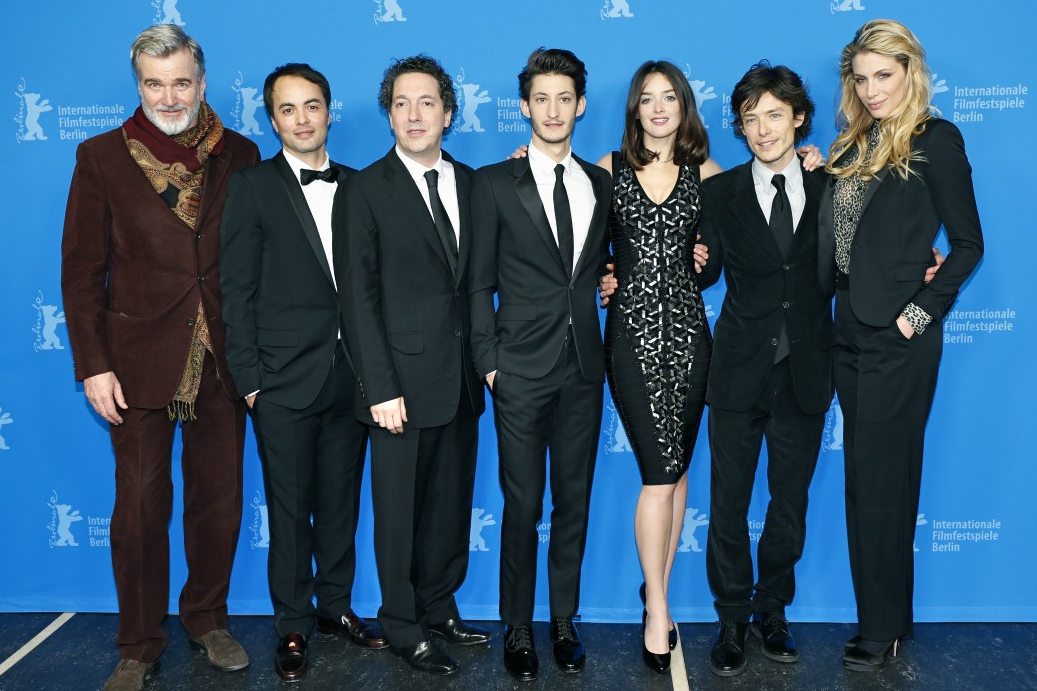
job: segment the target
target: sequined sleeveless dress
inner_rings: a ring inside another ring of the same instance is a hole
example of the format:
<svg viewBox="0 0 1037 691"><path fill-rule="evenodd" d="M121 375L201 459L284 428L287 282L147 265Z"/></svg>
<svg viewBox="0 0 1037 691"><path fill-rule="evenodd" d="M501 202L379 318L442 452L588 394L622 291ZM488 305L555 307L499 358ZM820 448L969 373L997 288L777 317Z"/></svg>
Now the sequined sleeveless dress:
<svg viewBox="0 0 1037 691"><path fill-rule="evenodd" d="M674 190L662 204L655 204L643 190L632 169L613 154L614 192L609 227L619 287L610 300L605 331L606 367L611 394L637 460L643 484L673 484L686 472L701 421L712 342L703 302L695 277L693 255L700 211L700 183L697 166L682 166Z"/></svg>

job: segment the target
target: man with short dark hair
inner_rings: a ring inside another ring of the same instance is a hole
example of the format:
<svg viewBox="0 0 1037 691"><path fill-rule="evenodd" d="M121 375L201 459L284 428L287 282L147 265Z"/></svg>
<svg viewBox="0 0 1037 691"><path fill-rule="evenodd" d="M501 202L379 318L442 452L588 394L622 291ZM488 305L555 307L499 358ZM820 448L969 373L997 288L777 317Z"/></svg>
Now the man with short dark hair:
<svg viewBox="0 0 1037 691"><path fill-rule="evenodd" d="M224 320L227 326L227 361L236 385L250 407L263 467L270 529L268 572L279 643L274 660L277 674L286 681L300 680L307 672L307 637L315 622L320 632L338 635L363 648L386 648L384 635L352 612L351 593L356 565L354 542L368 430L354 415L356 379L346 353L347 332L341 325L332 254L332 218L345 213L345 179L356 171L329 160L326 144L330 121L330 87L324 75L305 64L290 63L273 70L264 83L264 101L274 129L283 144L281 153L231 177L222 224L221 281Z"/></svg>
<svg viewBox="0 0 1037 691"><path fill-rule="evenodd" d="M612 186L606 171L573 155L570 143L575 123L585 108L586 71L583 62L568 50L540 48L531 54L519 78L522 111L531 122L532 138L527 157L511 159L478 170L473 191L472 308L472 342L478 371L493 391L504 506L501 536L500 610L505 626L504 666L516 678L526 681L537 678L539 666L532 635L538 538L547 473L547 452L549 447L552 506L548 562L552 643L556 663L563 672L581 672L586 654L572 619L577 613L591 489L602 413L604 354L595 296L596 277L602 272L607 241L606 226Z"/></svg>
<svg viewBox="0 0 1037 691"><path fill-rule="evenodd" d="M474 369L469 342L468 275L472 233L469 211L471 169L442 151L442 139L456 114L457 102L452 79L434 59L421 55L394 62L383 75L378 102L389 118L396 145L382 158L350 179L345 216L336 218L335 267L358 386L357 418L370 427L375 552L383 599L378 618L394 651L416 670L442 675L454 674L458 664L431 642L433 634L456 646L488 644L491 633L461 620L454 596L466 577L479 418L485 407L483 390Z"/></svg>
<svg viewBox="0 0 1037 691"><path fill-rule="evenodd" d="M784 613L795 591L794 566L802 554L809 485L815 468L826 413L832 398L832 339L831 294L822 289L817 274L817 211L824 180L822 171L806 172L794 148L809 132L814 106L800 77L787 67L758 63L743 76L731 94L738 132L755 158L704 182L701 243L708 247L709 257L699 279L704 287L716 282L723 267L728 291L714 329L714 343L707 393L711 463L711 493L707 551L707 574L721 626L710 656L711 670L722 677L739 674L745 667L744 644L751 617L753 632L762 638L762 654L778 662L795 662L799 656ZM763 437L767 440L770 500L757 552L758 576L754 587L747 516Z"/></svg>
<svg viewBox="0 0 1037 691"><path fill-rule="evenodd" d="M142 105L122 126L80 144L66 211L62 251L62 289L76 376L95 411L108 422L115 455L116 498L111 521L112 560L119 603L119 663L104 687L109 691L140 689L167 643L162 621L168 610L169 574L168 528L172 510L171 452L176 427L182 429L184 492L184 548L189 574L179 599L179 617L194 645L205 651L212 666L228 672L248 666L246 651L227 633L227 591L239 532L242 500L241 479L246 407L232 384L225 359L218 272L219 226L228 176L259 159L257 146L235 132L227 131L205 100L205 60L200 46L177 26L166 24L145 29L132 44L131 57Z"/></svg>

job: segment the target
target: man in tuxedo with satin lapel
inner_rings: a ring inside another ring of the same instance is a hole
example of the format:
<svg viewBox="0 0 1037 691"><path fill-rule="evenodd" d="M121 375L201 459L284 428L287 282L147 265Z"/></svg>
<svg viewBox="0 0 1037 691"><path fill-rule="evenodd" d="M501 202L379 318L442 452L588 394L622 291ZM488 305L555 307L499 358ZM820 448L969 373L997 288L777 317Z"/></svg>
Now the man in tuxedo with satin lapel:
<svg viewBox="0 0 1037 691"><path fill-rule="evenodd" d="M362 647L383 648L388 644L379 629L355 616L350 603L356 563L354 543L368 430L355 417L355 377L345 346L352 333L341 324L332 251L332 226L346 212L345 180L356 171L331 161L325 148L330 119L330 87L324 75L305 64L290 63L273 70L264 83L264 103L283 148L276 156L238 173L231 179L222 223L220 267L224 319L227 324L227 356L232 379L251 409L264 472L270 531L268 573L279 643L275 657L275 670L284 681L300 680L307 671L307 638L315 621L320 632L339 635Z"/></svg>
<svg viewBox="0 0 1037 691"><path fill-rule="evenodd" d="M472 208L474 228L471 281L473 341L477 370L493 391L504 506L502 525L500 608L506 626L504 660L509 673L522 681L536 678L539 666L532 635L538 536L547 472L546 454L549 447L552 506L548 566L552 642L555 662L563 672L580 672L585 664L585 651L572 621L577 612L590 497L602 413L604 360L595 286L604 262L611 183L607 172L571 154L571 137L577 118L585 111L585 65L569 50L537 49L519 76L521 106L534 131L527 156L484 167L476 173ZM494 292L500 305L494 310Z"/></svg>
<svg viewBox="0 0 1037 691"><path fill-rule="evenodd" d="M795 662L799 656L784 613L795 591L794 567L802 554L809 485L816 465L824 422L832 397L832 342L831 291L822 289L817 273L818 208L824 182L822 171L807 172L793 147L809 133L814 106L800 77L786 67L763 62L748 70L731 94L738 129L755 158L704 182L701 240L710 254L699 278L703 288L716 283L723 268L728 290L714 330L714 344L707 390L711 460L711 502L707 549L707 574L721 626L710 656L711 670L722 677L739 674L745 667L744 648L747 630L761 636L763 655L780 662ZM763 437L767 439L770 500L757 554L757 579L754 587L747 517Z"/></svg>
<svg viewBox="0 0 1037 691"><path fill-rule="evenodd" d="M424 55L396 61L383 74L378 103L388 115L396 145L382 158L350 179L344 229L336 218L335 265L358 382L357 417L370 428L376 557L383 599L378 618L394 651L416 670L447 676L457 670L456 662L431 641L432 634L456 645L477 645L489 642L490 632L462 621L453 596L466 578L479 416L486 406L471 354L467 283L472 236L469 210L472 170L442 151L442 139L458 109L452 79L435 60Z"/></svg>

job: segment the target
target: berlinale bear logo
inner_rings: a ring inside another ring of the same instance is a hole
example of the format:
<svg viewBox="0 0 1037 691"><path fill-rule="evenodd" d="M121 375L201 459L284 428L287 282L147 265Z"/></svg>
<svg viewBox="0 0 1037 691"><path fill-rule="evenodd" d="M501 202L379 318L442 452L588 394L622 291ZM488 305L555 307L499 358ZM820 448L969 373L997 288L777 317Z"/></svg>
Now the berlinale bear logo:
<svg viewBox="0 0 1037 691"><path fill-rule="evenodd" d="M492 515L493 514L486 514L484 509L474 507L471 512L470 543L470 551L489 551L486 543L481 533L484 527L497 524Z"/></svg>

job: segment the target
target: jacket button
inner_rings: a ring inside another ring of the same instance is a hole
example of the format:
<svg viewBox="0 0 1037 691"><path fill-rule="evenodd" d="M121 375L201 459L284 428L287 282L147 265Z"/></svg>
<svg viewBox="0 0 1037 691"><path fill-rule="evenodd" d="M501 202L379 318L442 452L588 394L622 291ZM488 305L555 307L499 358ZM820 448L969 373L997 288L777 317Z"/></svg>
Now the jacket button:
<svg viewBox="0 0 1037 691"><path fill-rule="evenodd" d="M195 324L195 320L192 318L188 318L187 320L187 324L190 326L192 326Z"/></svg>
<svg viewBox="0 0 1037 691"><path fill-rule="evenodd" d="M778 339L776 338L772 338L771 341L771 345L776 346L778 345Z"/></svg>
<svg viewBox="0 0 1037 691"><path fill-rule="evenodd" d="M783 308L787 309L790 305L790 303L786 301L782 303Z"/></svg>
<svg viewBox="0 0 1037 691"><path fill-rule="evenodd" d="M461 334L460 330L456 330L455 328L454 333L453 331L455 337L460 337L461 335Z"/></svg>
<svg viewBox="0 0 1037 691"><path fill-rule="evenodd" d="M790 265L786 264L782 266L782 269L786 271L790 270Z"/></svg>
<svg viewBox="0 0 1037 691"><path fill-rule="evenodd" d="M197 241L201 239L201 234L200 232L196 232L194 236L195 240Z"/></svg>
<svg viewBox="0 0 1037 691"><path fill-rule="evenodd" d="M203 283L205 279L205 277L203 276L199 276L198 275L197 280L199 283Z"/></svg>

